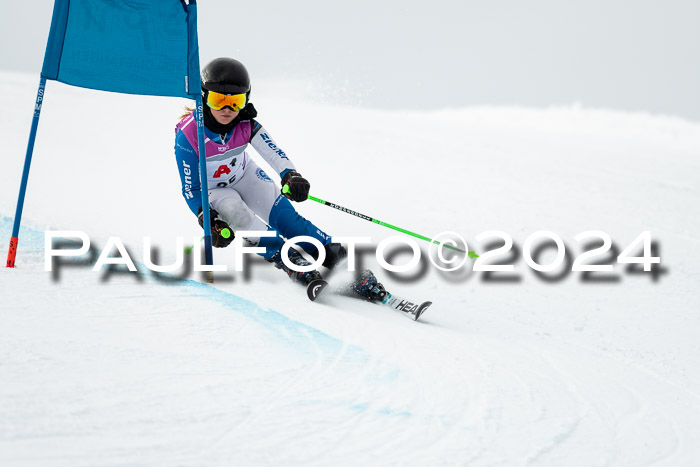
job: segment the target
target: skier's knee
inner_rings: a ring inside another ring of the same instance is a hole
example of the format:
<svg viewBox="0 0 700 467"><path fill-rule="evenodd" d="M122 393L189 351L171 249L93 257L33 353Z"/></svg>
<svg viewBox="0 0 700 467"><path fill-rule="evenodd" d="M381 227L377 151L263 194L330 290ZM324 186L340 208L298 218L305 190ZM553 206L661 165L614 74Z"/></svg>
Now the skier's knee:
<svg viewBox="0 0 700 467"><path fill-rule="evenodd" d="M222 218L234 231L243 230L247 230L253 224L254 216L253 212L248 208L242 200L234 199L224 199L218 202L216 208Z"/></svg>

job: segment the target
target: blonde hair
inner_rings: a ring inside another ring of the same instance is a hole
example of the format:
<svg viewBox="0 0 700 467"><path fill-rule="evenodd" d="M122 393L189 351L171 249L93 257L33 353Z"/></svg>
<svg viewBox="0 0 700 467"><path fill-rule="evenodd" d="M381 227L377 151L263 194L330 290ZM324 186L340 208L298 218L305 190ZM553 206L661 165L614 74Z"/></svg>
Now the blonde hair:
<svg viewBox="0 0 700 467"><path fill-rule="evenodd" d="M179 118L179 120L181 120L186 117L190 115L195 109L195 107L185 106L185 109L186 113L182 114Z"/></svg>

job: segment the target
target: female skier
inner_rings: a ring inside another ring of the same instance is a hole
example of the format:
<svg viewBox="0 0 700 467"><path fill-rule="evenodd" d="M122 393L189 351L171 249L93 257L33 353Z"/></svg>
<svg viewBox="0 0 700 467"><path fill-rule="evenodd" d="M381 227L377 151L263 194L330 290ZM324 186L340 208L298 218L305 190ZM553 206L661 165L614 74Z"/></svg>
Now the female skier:
<svg viewBox="0 0 700 467"><path fill-rule="evenodd" d="M308 198L310 183L298 173L286 153L277 146L267 130L255 119L257 112L250 101L251 86L248 71L239 61L229 58L218 58L205 65L201 75L205 134L206 165L211 213L211 234L213 247L227 247L235 236L223 237L222 232L227 228L231 231L274 231L276 235L269 237L245 237L249 246L265 247L264 258L286 272L292 280L305 284L322 277L318 271L296 272L285 266L280 256L285 237L309 236L319 240L325 249L326 257L322 265L330 270L346 257L346 248L332 241L330 236L297 213L290 201L303 202ZM199 169L197 125L194 115L190 112L176 126L175 153L182 184L182 193L191 211L198 216L199 224L203 226ZM246 150L249 143L280 176L282 188L288 184L289 192L283 195L271 179L251 158ZM372 273L367 270L352 288L363 297L372 298L383 290ZM295 249L289 248L289 259L294 265L305 266L310 264ZM314 258L318 258L316 247L310 243L299 243L300 247Z"/></svg>

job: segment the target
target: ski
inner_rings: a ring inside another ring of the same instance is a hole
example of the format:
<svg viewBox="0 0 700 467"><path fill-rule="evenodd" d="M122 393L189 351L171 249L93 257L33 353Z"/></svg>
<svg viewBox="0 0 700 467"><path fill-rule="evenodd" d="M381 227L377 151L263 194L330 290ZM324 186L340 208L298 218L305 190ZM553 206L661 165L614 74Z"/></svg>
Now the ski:
<svg viewBox="0 0 700 467"><path fill-rule="evenodd" d="M321 292L328 286L328 282L322 279L315 279L310 282L307 286L307 296L311 301L315 301Z"/></svg>
<svg viewBox="0 0 700 467"><path fill-rule="evenodd" d="M432 303L430 300L422 303L413 302L405 298L386 292L386 296L383 300L373 302L379 304L380 304L405 313L415 321L417 321L420 317L428 308Z"/></svg>
<svg viewBox="0 0 700 467"><path fill-rule="evenodd" d="M406 316L410 317L416 322L428 308L432 305L432 301L416 302L394 294L392 294L385 290L382 284L378 283L376 278L370 270L365 270L352 282L337 288L334 292L338 295L348 296L364 300L396 310L403 312ZM307 295L310 300L315 301L322 292L329 284L323 279L319 278L311 281L307 286Z"/></svg>

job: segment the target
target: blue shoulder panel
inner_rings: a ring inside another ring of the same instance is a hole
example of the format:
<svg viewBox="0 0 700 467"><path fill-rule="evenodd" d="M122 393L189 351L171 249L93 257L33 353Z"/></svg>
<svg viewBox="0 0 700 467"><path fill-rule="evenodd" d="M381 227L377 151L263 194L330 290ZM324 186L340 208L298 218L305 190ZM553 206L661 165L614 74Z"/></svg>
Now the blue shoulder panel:
<svg viewBox="0 0 700 467"><path fill-rule="evenodd" d="M199 159L197 155L182 131L178 129L175 142L175 154L182 185L182 193L191 211L196 215L202 206L201 195L201 190L199 178Z"/></svg>

